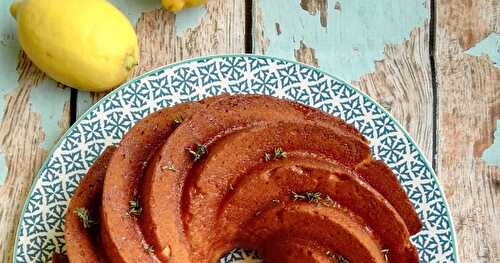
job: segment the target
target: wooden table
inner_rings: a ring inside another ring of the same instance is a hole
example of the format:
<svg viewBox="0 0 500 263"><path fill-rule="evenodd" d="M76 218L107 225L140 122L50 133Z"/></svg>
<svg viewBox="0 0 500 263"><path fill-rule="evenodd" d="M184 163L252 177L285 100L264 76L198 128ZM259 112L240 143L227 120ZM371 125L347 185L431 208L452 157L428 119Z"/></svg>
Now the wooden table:
<svg viewBox="0 0 500 263"><path fill-rule="evenodd" d="M444 188L454 221L462 262L500 262L500 2L496 0L322 0L224 0L213 0L205 7L197 8L175 15L162 11L157 0L113 0L136 25L141 49L141 62L134 72L136 76L156 67L183 59L202 55L228 53L247 53L266 54L295 60L317 66L351 82L377 100L393 114L413 136L431 161ZM0 253L2 262L10 262L19 214L35 174L54 143L79 115L91 106L103 94L90 94L58 86L35 67L20 50L15 33L15 25L7 11L11 0L0 0L0 120Z"/></svg>

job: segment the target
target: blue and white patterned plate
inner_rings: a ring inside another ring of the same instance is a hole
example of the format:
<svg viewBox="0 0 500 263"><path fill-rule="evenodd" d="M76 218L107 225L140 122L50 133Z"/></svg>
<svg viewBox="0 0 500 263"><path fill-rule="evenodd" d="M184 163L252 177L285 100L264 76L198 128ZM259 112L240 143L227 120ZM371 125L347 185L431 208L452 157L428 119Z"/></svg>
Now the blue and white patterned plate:
<svg viewBox="0 0 500 263"><path fill-rule="evenodd" d="M17 232L14 262L47 262L54 251L64 252L63 219L69 199L90 166L107 145L119 142L123 135L134 123L158 109L182 102L197 100L209 96L224 93L257 93L292 99L317 108L339 117L352 124L370 140L374 156L385 161L397 175L417 210L423 224L423 230L411 239L419 250L421 262L458 262L453 227L447 204L440 186L432 169L417 146L407 133L384 109L367 96L345 82L317 69L301 64L276 58L248 55L227 55L193 59L159 68L125 84L102 99L81 117L66 133L54 148L42 167L33 185L24 207ZM255 261L254 255L249 251L233 250L221 262Z"/></svg>

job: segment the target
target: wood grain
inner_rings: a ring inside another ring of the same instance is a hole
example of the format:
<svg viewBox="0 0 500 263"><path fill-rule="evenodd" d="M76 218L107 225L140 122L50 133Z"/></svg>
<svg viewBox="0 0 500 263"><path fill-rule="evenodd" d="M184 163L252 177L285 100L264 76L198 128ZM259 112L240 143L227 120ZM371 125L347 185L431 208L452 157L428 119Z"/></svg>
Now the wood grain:
<svg viewBox="0 0 500 263"><path fill-rule="evenodd" d="M500 175L500 168L487 165L479 158L486 145L491 145L495 120L500 119L500 71L487 56L474 57L463 53L494 31L499 31L500 15L499 2L495 0L469 0L465 1L453 0L439 0L437 4L436 47L436 68L438 85L437 158L437 172L443 184L454 220L459 246L459 255L462 262L500 262L500 184L495 179Z"/></svg>
<svg viewBox="0 0 500 263"><path fill-rule="evenodd" d="M232 0L230 1L208 1L206 14L202 18L200 23L182 34L175 31L176 15L161 9L143 13L136 26L140 49L140 62L131 75L132 78L160 66L168 64L193 57L216 54L239 53L245 53L245 1ZM92 94L93 103L100 99L104 94ZM81 106L82 110L91 106Z"/></svg>
<svg viewBox="0 0 500 263"><path fill-rule="evenodd" d="M300 46L298 49L294 49L294 55L297 61L307 64L317 67L319 66L318 61L316 57L315 50L305 45L304 41L300 41Z"/></svg>
<svg viewBox="0 0 500 263"><path fill-rule="evenodd" d="M47 150L38 146L44 141L45 135L40 126L40 114L30 110L30 93L32 88L42 81L46 77L22 55L18 66L19 76L19 87L6 97L6 112L0 128L0 140L1 148L7 157L9 172L12 176L8 176L4 185L0 187L0 241L1 262L11 262L17 222L25 199L34 177L47 155ZM245 46L245 6L243 1L209 1L206 14L199 25L178 36L175 30L175 15L160 9L143 14L139 19L136 27L141 51L141 63L135 70L131 77L139 75L156 67L184 59L204 55L223 53L243 53ZM69 107L69 90L62 120L53 125L58 125L64 130L68 129L70 116ZM79 110L84 111L105 94L91 94L91 99L81 105ZM90 94L80 93L78 97L83 98Z"/></svg>
<svg viewBox="0 0 500 263"><path fill-rule="evenodd" d="M370 27L354 28L349 31L335 30L336 25L329 23L342 15L342 5L339 1L331 2L320 0L301 0L299 4L293 3L299 14L305 12L312 16L319 16L319 23L314 23L314 27L294 27L292 41L298 42L298 49L293 42L288 45L280 44L273 48L268 47L275 42L279 42L281 38L280 32L291 28L281 28L283 19L288 19L305 21L305 18L297 18L295 13L291 16L274 16L270 19L276 19L273 32L265 34L263 8L272 8L267 1L254 0L254 7L254 53L281 56L287 53L293 54L292 59L338 74L339 69L346 67L343 61L332 62L335 53L339 52L334 44L328 48L328 52L316 52L315 46L329 46L325 43L317 43L327 38L338 46L353 43L350 52L347 56L357 57L364 56L371 51L383 53L382 59L367 62L375 65L373 72L366 72L357 79L348 79L355 86L385 106L396 119L406 128L421 147L428 159L432 161L433 131L433 99L431 67L429 56L429 24L425 23L407 33L400 33L408 35L399 43L386 43L380 51L365 49L361 51L356 47L362 43L366 46L371 46L372 35L362 35L362 31ZM360 4L351 3L347 8L357 8L361 14L365 7ZM305 35L311 31L315 41L300 39ZM401 10L408 7L396 5L395 10ZM423 15L429 17L431 13L427 9ZM332 27L332 30L324 30L325 27ZM283 48L290 48L292 52L289 52ZM423 14L413 14L418 17ZM381 31L380 35L386 34Z"/></svg>
<svg viewBox="0 0 500 263"><path fill-rule="evenodd" d="M327 25L327 20L328 16L327 12L328 8L328 1L326 0L301 0L300 3L301 8L309 12L309 14L315 16L319 11L320 15L320 23L322 27L326 27ZM335 5L338 5L338 1L337 4Z"/></svg>
<svg viewBox="0 0 500 263"><path fill-rule="evenodd" d="M393 114L411 134L433 162L448 199L456 230L461 262L500 262L500 168L486 165L480 158L483 151L492 143L496 120L500 119L500 71L487 56L469 56L465 52L493 32L500 32L500 3L496 0L436 0L435 51L435 64L437 85L433 89L430 53L430 28L428 23L415 27L403 41L385 44L382 57L374 61L375 68L350 81L377 100ZM223 53L245 53L245 37L253 37L253 53L275 55L268 52L274 41L292 31L306 30L330 33L335 27L335 16L340 16L345 9L358 5L344 1L298 0L290 2L300 11L319 18L317 23L306 28L289 28L276 21L271 22L273 34L266 31L262 9L270 2L253 0L253 9L248 9L243 0L217 1L208 2L207 11L200 23L183 33L176 32L176 16L159 9L143 13L136 24L141 52L141 62L130 77L139 75L159 66L196 56ZM0 190L0 262L10 262L18 217L33 178L47 154L47 147L40 147L48 136L54 136L54 131L42 129L43 109L34 109L30 94L47 78L21 53L17 67L19 85L5 95L5 111L0 126L0 147L6 158L9 175ZM288 50L276 54L320 67L324 66L330 57L325 53L317 52L322 42L291 38L285 46ZM103 94L78 93L77 100L79 114L95 103ZM54 127L65 129L69 127L69 91L59 119L54 121ZM245 36L246 20L245 11L252 11L253 36ZM437 127L433 127L433 118L437 118ZM429 1L424 1L425 5L430 8ZM400 5L401 11L409 7ZM350 35L342 35L344 41ZM435 133L438 141L432 141ZM334 67L325 69L334 72Z"/></svg>
<svg viewBox="0 0 500 263"><path fill-rule="evenodd" d="M413 30L410 34L409 40L404 41L402 44L386 44L384 51L384 59L375 62L375 71L362 76L359 81L353 81L353 84L373 98L388 110L402 125L412 136L423 151L428 160L432 160L433 132L433 103L432 79L429 55L429 26L427 24Z"/></svg>
<svg viewBox="0 0 500 263"><path fill-rule="evenodd" d="M383 106L406 128L422 149L428 160L432 160L433 132L433 101L432 80L429 55L429 24L414 29L410 34L409 39L400 44L387 44L384 50L384 59L375 62L375 71L364 75L358 80L352 81L353 85L369 95ZM318 60L315 56L313 49L307 47L301 41L301 48L295 51L297 61L318 67Z"/></svg>
<svg viewBox="0 0 500 263"><path fill-rule="evenodd" d="M8 170L8 175L4 185L0 186L0 241L0 262L11 262L18 219L26 197L37 172L47 155L48 150L41 146L49 134L46 132L56 132L55 126L65 131L69 126L69 92L67 92L66 101L61 109L61 119L53 120L54 130L43 130L41 123L42 114L50 114L39 109L32 109L31 93L36 89L48 88L37 86L47 77L35 67L21 51L17 68L19 76L18 87L5 97L5 112L0 127L0 146L6 157ZM52 101L47 103L56 103Z"/></svg>

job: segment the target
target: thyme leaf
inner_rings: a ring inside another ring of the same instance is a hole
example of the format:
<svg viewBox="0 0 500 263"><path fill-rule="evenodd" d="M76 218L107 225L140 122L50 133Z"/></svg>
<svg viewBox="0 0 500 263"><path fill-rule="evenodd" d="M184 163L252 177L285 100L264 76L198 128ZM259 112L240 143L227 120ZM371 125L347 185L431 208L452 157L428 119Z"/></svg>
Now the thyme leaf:
<svg viewBox="0 0 500 263"><path fill-rule="evenodd" d="M143 246L144 250L147 254L152 255L154 252L154 248L153 246L148 244L144 244Z"/></svg>
<svg viewBox="0 0 500 263"><path fill-rule="evenodd" d="M92 227L98 223L93 219L91 217L88 210L85 208L79 207L77 208L76 208L74 212L79 218L82 223L82 224L85 229L88 229Z"/></svg>
<svg viewBox="0 0 500 263"><path fill-rule="evenodd" d="M173 172L177 172L177 170L174 164L170 163L171 164L166 165L160 168L163 170L168 170Z"/></svg>
<svg viewBox="0 0 500 263"><path fill-rule="evenodd" d="M282 159L287 158L287 153L280 147L274 149L274 153L273 154L265 152L264 155L264 160L266 161L270 161L274 159Z"/></svg>
<svg viewBox="0 0 500 263"><path fill-rule="evenodd" d="M177 115L174 120L173 123L174 126L177 126L181 124L184 120L183 116L181 115Z"/></svg>
<svg viewBox="0 0 500 263"><path fill-rule="evenodd" d="M385 262L388 263L389 261L388 255L389 253L389 249L382 249L381 252L383 254Z"/></svg>
<svg viewBox="0 0 500 263"><path fill-rule="evenodd" d="M319 203L322 199L321 194L320 192L312 192L298 193L292 192L292 195L293 201L306 201L315 203Z"/></svg>
<svg viewBox="0 0 500 263"><path fill-rule="evenodd" d="M293 201L304 201L319 204L317 205L322 205L332 207L337 207L337 205L332 199L329 195L320 193L321 192L309 192L297 193L292 191L291 197Z"/></svg>
<svg viewBox="0 0 500 263"><path fill-rule="evenodd" d="M274 158L277 159L282 159L287 157L287 153L280 147L276 148L275 147L274 154Z"/></svg>
<svg viewBox="0 0 500 263"><path fill-rule="evenodd" d="M333 252L328 250L325 254L326 254L326 256L332 259L336 262L341 263L349 263L349 261L341 255L339 254L333 253Z"/></svg>
<svg viewBox="0 0 500 263"><path fill-rule="evenodd" d="M325 195L325 197L323 197L322 202L323 200L322 204L326 206L331 206L335 207L336 205L336 204L329 195Z"/></svg>
<svg viewBox="0 0 500 263"><path fill-rule="evenodd" d="M141 207L138 199L137 198L133 198L135 199L129 201L129 214L136 217L141 215L142 211L142 207Z"/></svg>
<svg viewBox="0 0 500 263"><path fill-rule="evenodd" d="M349 263L349 262L346 258L339 254L336 254L330 251L326 251L325 255L333 259L340 263ZM381 252L383 254L385 262L387 263L389 262L388 257L389 250L387 249L382 249Z"/></svg>
<svg viewBox="0 0 500 263"><path fill-rule="evenodd" d="M195 150L189 149L188 150L191 155L192 155L193 161L195 161L195 162L201 159L207 152L207 147L203 144L197 144Z"/></svg>
<svg viewBox="0 0 500 263"><path fill-rule="evenodd" d="M340 263L350 263L346 258L339 254L334 254L334 258Z"/></svg>

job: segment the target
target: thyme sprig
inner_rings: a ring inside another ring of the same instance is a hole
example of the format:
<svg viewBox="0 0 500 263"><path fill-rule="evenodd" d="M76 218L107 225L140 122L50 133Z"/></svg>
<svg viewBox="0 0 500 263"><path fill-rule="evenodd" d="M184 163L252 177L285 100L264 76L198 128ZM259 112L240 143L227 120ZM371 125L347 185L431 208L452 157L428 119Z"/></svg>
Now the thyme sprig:
<svg viewBox="0 0 500 263"><path fill-rule="evenodd" d="M339 254L333 253L333 252L328 250L325 254L329 257L336 260L337 262L342 263L349 263L349 262L346 258ZM385 262L387 263L389 262L388 257L389 249L382 249L381 252L383 254Z"/></svg>
<svg viewBox="0 0 500 263"><path fill-rule="evenodd" d="M142 208L138 199L137 198L133 198L135 199L129 201L129 209L128 213L132 216L136 216L136 217L140 216L142 212Z"/></svg>
<svg viewBox="0 0 500 263"><path fill-rule="evenodd" d="M349 261L341 255L328 250L325 254L326 254L326 256L330 258L336 262L343 263L349 263Z"/></svg>
<svg viewBox="0 0 500 263"><path fill-rule="evenodd" d="M329 195L325 195L325 197L323 197L323 204L327 206L335 206L335 204L331 197Z"/></svg>
<svg viewBox="0 0 500 263"><path fill-rule="evenodd" d="M173 121L173 125L176 126L180 125L184 120L183 116L181 115L177 115Z"/></svg>
<svg viewBox="0 0 500 263"><path fill-rule="evenodd" d="M91 217L89 211L85 208L79 207L77 208L76 208L74 212L79 218L82 224L85 229L88 229L92 227L98 223Z"/></svg>
<svg viewBox="0 0 500 263"><path fill-rule="evenodd" d="M277 159L282 159L287 157L287 153L280 147L276 148L275 147L274 154L274 158Z"/></svg>
<svg viewBox="0 0 500 263"><path fill-rule="evenodd" d="M272 155L271 154L266 152L265 154L264 152L264 160L267 161L271 161L272 159Z"/></svg>
<svg viewBox="0 0 500 263"><path fill-rule="evenodd" d="M188 149L188 151L192 156L194 162L195 160L195 162L199 160L207 153L207 149L206 145L202 144L197 144L195 149Z"/></svg>
<svg viewBox="0 0 500 263"><path fill-rule="evenodd" d="M152 255L154 252L154 247L152 245L148 244L144 244L143 246L144 250L147 254Z"/></svg>
<svg viewBox="0 0 500 263"><path fill-rule="evenodd" d="M385 262L388 263L389 261L389 256L388 258L389 253L389 249L382 249L381 252L383 254Z"/></svg>
<svg viewBox="0 0 500 263"><path fill-rule="evenodd" d="M339 254L335 254L334 257L337 261L337 262L342 263L350 263L346 258Z"/></svg>
<svg viewBox="0 0 500 263"><path fill-rule="evenodd" d="M321 193L317 192L310 192L300 193L292 192L293 201L306 201L315 203L319 203L321 200Z"/></svg>
<svg viewBox="0 0 500 263"><path fill-rule="evenodd" d="M273 153L272 154L267 152L264 153L264 160L266 161L270 161L274 159L282 159L287 158L287 152L286 152L280 147L276 147L278 148L275 148Z"/></svg>
<svg viewBox="0 0 500 263"><path fill-rule="evenodd" d="M297 193L292 191L292 192L291 196L293 201L304 201L319 204L317 205L331 206L335 207L335 203L331 198L329 195L320 193L321 192L309 192Z"/></svg>
<svg viewBox="0 0 500 263"><path fill-rule="evenodd" d="M161 167L162 170L166 170L174 172L177 172L177 168L176 167L173 163L168 163L170 164Z"/></svg>

